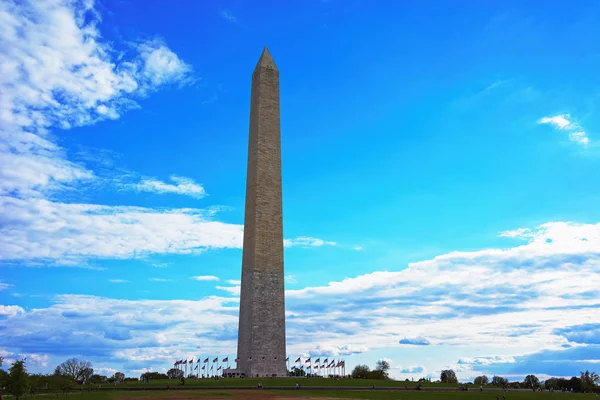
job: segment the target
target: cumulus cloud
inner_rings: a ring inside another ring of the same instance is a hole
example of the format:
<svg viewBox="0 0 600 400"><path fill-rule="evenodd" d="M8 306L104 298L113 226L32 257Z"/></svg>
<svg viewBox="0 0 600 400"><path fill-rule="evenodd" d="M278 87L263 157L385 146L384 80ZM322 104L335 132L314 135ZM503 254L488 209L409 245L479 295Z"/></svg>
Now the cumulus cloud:
<svg viewBox="0 0 600 400"><path fill-rule="evenodd" d="M593 344L600 345L600 323L587 323L589 324L584 324L555 329L554 333L561 336L565 338L570 342L581 344Z"/></svg>
<svg viewBox="0 0 600 400"><path fill-rule="evenodd" d="M27 367L47 367L50 359L48 355L44 354L26 353L28 354L20 353L16 353L10 352L0 348L0 355L4 360L4 365L9 365L18 360L27 359Z"/></svg>
<svg viewBox="0 0 600 400"><path fill-rule="evenodd" d="M540 124L549 124L553 126L557 129L567 131L569 132L568 136L570 140L577 143L582 145L586 145L589 143L589 139L585 131L575 122L573 120L569 114L563 114L550 117L545 117L541 118L538 122Z"/></svg>
<svg viewBox="0 0 600 400"><path fill-rule="evenodd" d="M400 340L399 339L399 344L410 345L416 345L425 346L430 345L430 341L426 338L424 337L420 337L408 338L406 337Z"/></svg>
<svg viewBox="0 0 600 400"><path fill-rule="evenodd" d="M600 264L598 226L554 222L535 229L521 229L519 234L505 235L525 239L526 244L506 249L488 249L472 252L454 252L411 264L406 269L370 273L321 286L286 291L286 317L289 354L309 354L317 356L353 357L366 351L398 348L398 336L413 344L428 341L436 344L436 352L457 346L486 347L487 355L461 358L455 366L460 373L471 374L475 371L497 371L502 366L519 364L519 358L541 349L554 352L553 357L576 348L565 349L565 345L578 341L584 346L594 341L597 326L592 325L600 307ZM0 321L4 345L12 351L57 355L63 355L67 351L103 361L107 356L132 368L145 368L162 365L183 354L188 346L202 345L207 352L226 354L235 348L239 294L238 280L217 288L227 292L233 297L209 297L196 301L151 301L119 300L86 296L58 296L52 306L28 311L8 305L7 319ZM571 353L580 360L596 360L590 346L587 352ZM162 345L165 337L178 337L178 344L168 348ZM63 342L73 331L79 333L71 342ZM109 339L103 332L112 332ZM428 351L428 345L418 351Z"/></svg>
<svg viewBox="0 0 600 400"><path fill-rule="evenodd" d="M12 317L16 316L25 312L24 309L18 306L11 305L5 306L7 305L0 305L0 317Z"/></svg>
<svg viewBox="0 0 600 400"><path fill-rule="evenodd" d="M164 85L184 81L192 69L159 40L139 43L132 57L117 58L109 43L103 40L98 27L100 16L94 9L94 1L78 2L62 1L46 2L24 1L7 1L0 4L0 16L3 33L0 37L0 88L4 97L0 108L0 194L21 197L38 197L50 190L60 189L94 177L93 172L82 165L67 160L64 151L55 142L47 129L57 127L64 129L91 124L106 119L115 119L128 110L139 107L134 99L156 90Z"/></svg>

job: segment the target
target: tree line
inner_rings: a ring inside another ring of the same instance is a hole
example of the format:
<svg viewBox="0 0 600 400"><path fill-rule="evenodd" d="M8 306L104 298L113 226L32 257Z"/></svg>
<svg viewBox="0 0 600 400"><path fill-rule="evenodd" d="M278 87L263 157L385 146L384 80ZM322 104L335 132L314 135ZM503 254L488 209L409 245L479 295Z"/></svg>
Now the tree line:
<svg viewBox="0 0 600 400"><path fill-rule="evenodd" d="M91 385L114 384L139 380L146 381L164 379L177 379L182 377L183 371L172 369L165 374L157 372L145 372L138 378L127 377L121 372L116 372L110 376L95 373L91 362L74 358L69 359L57 366L52 374L29 374L26 368L26 359L16 360L7 371L2 370L4 359L0 356L0 394L5 393L13 395L17 400L22 396L38 389L58 391L66 393L77 385Z"/></svg>
<svg viewBox="0 0 600 400"><path fill-rule="evenodd" d="M597 373L586 370L580 372L580 377L574 376L569 379L552 377L542 382L536 375L527 375L523 381L510 382L505 378L498 376L493 376L491 380L485 375L479 376L475 378L473 383L480 386L489 385L505 388L517 388L537 390L541 389L580 392L588 393L595 392L600 392L600 378Z"/></svg>

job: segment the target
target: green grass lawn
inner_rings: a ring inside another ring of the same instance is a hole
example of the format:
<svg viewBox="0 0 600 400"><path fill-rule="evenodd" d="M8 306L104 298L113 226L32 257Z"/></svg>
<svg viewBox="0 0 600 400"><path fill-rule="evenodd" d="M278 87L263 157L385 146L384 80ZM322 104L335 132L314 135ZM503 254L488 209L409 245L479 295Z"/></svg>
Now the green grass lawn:
<svg viewBox="0 0 600 400"><path fill-rule="evenodd" d="M415 387L416 382L372 380L362 379L342 379L338 380L326 378L292 378L223 378L218 380L210 379L186 379L185 386L221 387L234 386L245 386L256 387L259 382L262 382L264 387L273 386L277 386L294 387L297 381L302 387L328 386L326 387L370 387L375 384L378 387L402 387L407 386L411 388ZM137 382L127 382L116 387L165 387L169 384L173 387L181 386L178 380L163 380L151 381L147 383ZM446 384L424 383L421 386L426 387L432 386L458 388L459 384ZM104 384L103 387L108 387L108 384Z"/></svg>
<svg viewBox="0 0 600 400"><path fill-rule="evenodd" d="M262 392L254 391L257 395L261 392L267 400L277 395L284 397L319 397L374 400L496 400L497 392L482 392L474 391L468 392L386 391L342 391L338 390L320 391L284 390L286 391L266 391ZM71 393L68 397L63 395L43 395L27 396L22 399L35 400L53 399L66 400L113 400L121 396L132 397L149 397L157 399L175 399L179 396L183 396L187 399L192 398L205 398L244 399L244 392L220 390L202 390L200 391L145 391L141 392L129 391ZM594 399L595 395L572 394L556 392L520 392L516 393L510 392L504 394L507 400L541 400ZM7 398L12 400L12 396Z"/></svg>

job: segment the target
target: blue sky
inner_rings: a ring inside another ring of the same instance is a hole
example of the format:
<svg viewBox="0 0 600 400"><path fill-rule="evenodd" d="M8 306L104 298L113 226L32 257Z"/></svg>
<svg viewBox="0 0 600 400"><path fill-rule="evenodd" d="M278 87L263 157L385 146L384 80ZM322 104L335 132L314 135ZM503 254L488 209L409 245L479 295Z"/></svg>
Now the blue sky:
<svg viewBox="0 0 600 400"><path fill-rule="evenodd" d="M251 73L265 44L280 68L287 324L289 355L344 357L348 367L390 358L394 378L438 376L441 369L454 368L462 380L486 373L519 379L528 374L570 376L600 364L599 296L600 274L600 203L599 91L596 13L600 5L589 2L482 2L442 5L437 2L330 1L251 2L247 1L187 2L168 8L163 2L91 1L7 2L0 4L0 326L0 352L8 361L27 355L32 371L49 371L71 355L90 360L98 371L109 374L119 370L131 375L168 368L176 358L235 355L243 221Z"/></svg>

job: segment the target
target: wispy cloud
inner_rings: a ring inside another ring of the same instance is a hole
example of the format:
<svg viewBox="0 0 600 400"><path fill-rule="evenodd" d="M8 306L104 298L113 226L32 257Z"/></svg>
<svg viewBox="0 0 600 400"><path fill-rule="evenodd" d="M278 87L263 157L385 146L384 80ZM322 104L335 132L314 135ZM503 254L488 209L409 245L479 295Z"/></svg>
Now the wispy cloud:
<svg viewBox="0 0 600 400"><path fill-rule="evenodd" d="M219 12L219 16L225 20L232 23L237 23L237 19L231 12L224 10L223 10Z"/></svg>
<svg viewBox="0 0 600 400"><path fill-rule="evenodd" d="M403 339L399 340L399 344L410 345L414 345L425 346L430 345L430 342L427 338L423 337L416 337L412 338L404 337Z"/></svg>
<svg viewBox="0 0 600 400"><path fill-rule="evenodd" d="M569 140L577 143L582 145L586 145L589 143L589 139L585 131L581 128L577 122L575 122L569 114L563 114L550 117L545 117L541 118L538 122L540 124L549 124L553 126L557 129L569 132L568 136Z"/></svg>
<svg viewBox="0 0 600 400"><path fill-rule="evenodd" d="M129 282L128 280L120 279L109 279L109 282L114 283L125 283Z"/></svg>
<svg viewBox="0 0 600 400"><path fill-rule="evenodd" d="M227 280L226 282L231 285L241 285L241 280Z"/></svg>
<svg viewBox="0 0 600 400"><path fill-rule="evenodd" d="M174 183L167 183L160 180L147 178L138 183L124 185L124 187L141 192L149 192L161 194L172 194L185 195L196 198L202 198L206 196L205 189L199 184L195 183L193 179L174 175L169 178Z"/></svg>
<svg viewBox="0 0 600 400"><path fill-rule="evenodd" d="M3 290L4 290L8 289L11 285L7 283L5 283L1 281L0 282L0 291Z"/></svg>
<svg viewBox="0 0 600 400"><path fill-rule="evenodd" d="M239 296L241 292L241 286L237 285L238 286L216 286L216 289L222 290L227 292L235 296Z"/></svg>
<svg viewBox="0 0 600 400"><path fill-rule="evenodd" d="M425 367L421 366L411 366L405 367L399 366L398 368L402 374L407 374L422 373L426 372L426 371Z"/></svg>
<svg viewBox="0 0 600 400"><path fill-rule="evenodd" d="M203 276L194 276L190 277L190 279L198 281L219 281L219 278L215 276L209 275L205 275Z"/></svg>
<svg viewBox="0 0 600 400"><path fill-rule="evenodd" d="M298 237L294 239L284 239L284 246L289 247L295 246L304 247L312 247L331 246L335 246L336 242L331 241L327 241L320 239L311 237L301 236L303 237Z"/></svg>
<svg viewBox="0 0 600 400"><path fill-rule="evenodd" d="M289 274L285 276L285 282L291 284L293 284L297 283L297 279L296 279L295 275L291 274Z"/></svg>
<svg viewBox="0 0 600 400"><path fill-rule="evenodd" d="M157 282L171 282L172 280L173 279L159 278L150 278L147 280Z"/></svg>

